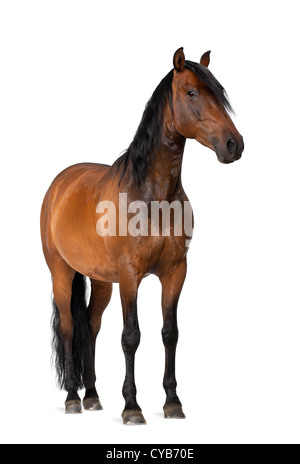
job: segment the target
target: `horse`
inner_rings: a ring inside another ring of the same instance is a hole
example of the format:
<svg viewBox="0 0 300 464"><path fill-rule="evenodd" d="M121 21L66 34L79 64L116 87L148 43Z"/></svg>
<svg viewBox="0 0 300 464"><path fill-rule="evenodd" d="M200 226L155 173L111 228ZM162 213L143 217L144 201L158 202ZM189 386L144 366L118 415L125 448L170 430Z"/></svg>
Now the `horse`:
<svg viewBox="0 0 300 464"><path fill-rule="evenodd" d="M126 372L122 393L125 400L125 407L122 413L123 424L146 424L145 418L138 403L134 372L135 354L140 342L140 332L137 309L137 293L142 279L150 274L156 275L161 282L163 323L162 336L165 352L165 371L163 381L166 399L163 409L165 418L184 419L185 415L176 390L175 360L178 337L177 310L179 298L186 278L188 243L190 238L185 231L180 235L174 233L174 213L172 208L170 234L163 234L161 223L154 234L143 233L128 234L129 215L124 219L119 203L120 193L126 194L127 205L142 201L150 206L151 202L176 202L183 208L188 199L181 182L182 162L186 139L194 139L215 152L219 161L228 164L240 159L244 148L244 143L230 116L232 108L225 90L208 68L210 61L210 51L203 54L199 63L186 60L183 48L178 48L173 57L173 68L162 80L147 103L140 123L130 146L112 165L89 163L77 164L67 168L54 179L44 198L41 213L41 234L44 256L52 277L53 291L53 347L59 387L67 391L65 414L79 414L84 410L102 410L95 384L95 347L103 313L111 299L113 283L118 283L123 314L122 348L125 356ZM107 212L106 223L114 219L115 234L99 230L100 213ZM108 208L99 208L99 201L115 205L114 211ZM87 302L87 279L90 279L91 295ZM77 393L85 387L83 402ZM150 231L151 213L145 219Z"/></svg>

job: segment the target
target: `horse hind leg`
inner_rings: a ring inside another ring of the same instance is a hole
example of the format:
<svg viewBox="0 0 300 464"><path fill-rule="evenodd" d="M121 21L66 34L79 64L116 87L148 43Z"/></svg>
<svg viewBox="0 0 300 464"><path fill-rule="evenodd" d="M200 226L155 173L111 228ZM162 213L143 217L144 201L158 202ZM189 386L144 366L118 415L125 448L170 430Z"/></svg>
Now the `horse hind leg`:
<svg viewBox="0 0 300 464"><path fill-rule="evenodd" d="M84 385L86 389L85 398L84 396L83 403L84 409L90 411L102 410L102 406L95 386L96 381L95 366L95 356L96 340L101 327L102 315L110 301L112 293L112 284L110 283L102 282L91 279L91 296L88 308L88 316L90 337L91 351L90 365L86 366L83 379Z"/></svg>
<svg viewBox="0 0 300 464"><path fill-rule="evenodd" d="M90 345L85 295L85 285L84 276L76 272L71 268L60 258L52 268L54 302L53 333L53 346L55 353L55 364L57 371L59 386L67 391L68 395L65 404L66 414L74 414L82 412L81 401L77 391L83 387L83 378L85 366L89 364L90 352Z"/></svg>

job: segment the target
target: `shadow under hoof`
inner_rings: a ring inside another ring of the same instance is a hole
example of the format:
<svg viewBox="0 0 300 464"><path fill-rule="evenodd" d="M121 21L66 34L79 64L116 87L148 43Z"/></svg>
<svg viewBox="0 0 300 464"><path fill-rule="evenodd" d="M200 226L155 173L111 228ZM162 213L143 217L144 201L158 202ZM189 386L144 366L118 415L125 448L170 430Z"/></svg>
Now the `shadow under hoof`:
<svg viewBox="0 0 300 464"><path fill-rule="evenodd" d="M79 400L70 400L65 402L65 413L68 414L81 414L82 412L82 408L81 401Z"/></svg>
<svg viewBox="0 0 300 464"><path fill-rule="evenodd" d="M147 423L146 422L141 411L135 410L124 410L122 414L123 422L124 425L144 425Z"/></svg>
<svg viewBox="0 0 300 464"><path fill-rule="evenodd" d="M184 413L183 414L182 406L179 404L166 404L163 409L164 411L164 417L167 419L185 419L186 417Z"/></svg>
<svg viewBox="0 0 300 464"><path fill-rule="evenodd" d="M103 409L103 408L99 400L99 398L85 398L87 399L83 399L83 406L85 410L90 411L99 411Z"/></svg>

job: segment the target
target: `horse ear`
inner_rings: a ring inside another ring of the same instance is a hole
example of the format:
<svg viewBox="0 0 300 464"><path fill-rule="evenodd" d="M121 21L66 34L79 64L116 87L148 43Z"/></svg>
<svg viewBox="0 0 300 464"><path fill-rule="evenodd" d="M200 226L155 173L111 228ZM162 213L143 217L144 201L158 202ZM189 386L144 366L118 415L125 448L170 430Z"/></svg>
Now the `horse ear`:
<svg viewBox="0 0 300 464"><path fill-rule="evenodd" d="M201 58L200 63L202 65L206 67L208 67L210 62L210 55L211 51L208 51L204 53Z"/></svg>
<svg viewBox="0 0 300 464"><path fill-rule="evenodd" d="M181 47L175 52L173 60L174 67L177 72L182 72L184 68L185 60L185 56L183 51L183 47Z"/></svg>

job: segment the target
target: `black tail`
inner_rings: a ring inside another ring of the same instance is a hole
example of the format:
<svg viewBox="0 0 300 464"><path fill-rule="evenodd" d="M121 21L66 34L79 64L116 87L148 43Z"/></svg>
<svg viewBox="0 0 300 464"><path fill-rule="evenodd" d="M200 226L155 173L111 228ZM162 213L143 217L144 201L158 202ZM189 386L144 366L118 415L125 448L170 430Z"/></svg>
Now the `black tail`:
<svg viewBox="0 0 300 464"><path fill-rule="evenodd" d="M73 358L74 368L78 389L83 388L83 379L85 371L89 368L89 364L91 359L91 354L89 330L86 296L86 282L84 276L76 272L72 285L72 289L71 310L74 324L73 343ZM65 359L64 346L60 330L60 324L59 311L53 298L53 305L52 328L53 330L52 343L54 362L57 374L58 384L61 389L66 388L66 380Z"/></svg>

